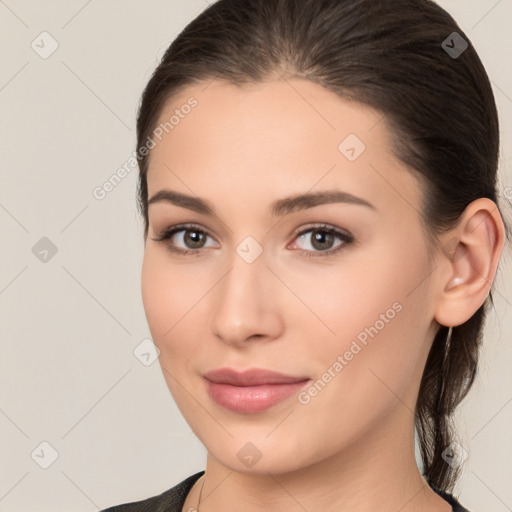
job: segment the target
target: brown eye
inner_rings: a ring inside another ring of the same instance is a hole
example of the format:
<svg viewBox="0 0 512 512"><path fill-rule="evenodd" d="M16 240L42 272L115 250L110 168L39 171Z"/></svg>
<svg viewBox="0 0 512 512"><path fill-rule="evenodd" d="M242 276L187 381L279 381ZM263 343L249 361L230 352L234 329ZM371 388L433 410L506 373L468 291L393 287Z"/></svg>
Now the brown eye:
<svg viewBox="0 0 512 512"><path fill-rule="evenodd" d="M193 225L179 225L166 228L155 238L151 239L157 242L163 242L171 252L181 254L193 254L198 255L201 253L201 249L206 248L205 243L208 237L212 238L207 232ZM178 239L181 245L185 247L180 247L176 245Z"/></svg>
<svg viewBox="0 0 512 512"><path fill-rule="evenodd" d="M302 250L300 251L308 257L327 256L335 253L354 241L353 236L347 232L343 232L333 227L326 225L319 226L314 226L306 230L301 231L296 238L308 242L312 249ZM334 245L336 240L339 240L339 245Z"/></svg>
<svg viewBox="0 0 512 512"><path fill-rule="evenodd" d="M312 246L320 251L330 249L335 239L332 233L321 229L312 231Z"/></svg>
<svg viewBox="0 0 512 512"><path fill-rule="evenodd" d="M193 249L197 249L201 248L206 238L206 233L199 230L193 229L182 230L186 233L183 238L185 245L189 248Z"/></svg>

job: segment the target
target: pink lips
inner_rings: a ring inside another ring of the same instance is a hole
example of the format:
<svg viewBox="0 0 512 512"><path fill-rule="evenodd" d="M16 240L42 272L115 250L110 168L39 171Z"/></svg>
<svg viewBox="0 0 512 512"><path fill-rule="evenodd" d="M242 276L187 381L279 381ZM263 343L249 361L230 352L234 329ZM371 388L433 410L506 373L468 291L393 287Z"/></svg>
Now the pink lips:
<svg viewBox="0 0 512 512"><path fill-rule="evenodd" d="M242 372L238 372L230 368L223 368L207 372L204 376L206 382L208 394L215 402L229 410L241 413L255 413L266 409L284 400L300 390L310 379L306 377L295 377L272 371L260 369L252 369Z"/></svg>

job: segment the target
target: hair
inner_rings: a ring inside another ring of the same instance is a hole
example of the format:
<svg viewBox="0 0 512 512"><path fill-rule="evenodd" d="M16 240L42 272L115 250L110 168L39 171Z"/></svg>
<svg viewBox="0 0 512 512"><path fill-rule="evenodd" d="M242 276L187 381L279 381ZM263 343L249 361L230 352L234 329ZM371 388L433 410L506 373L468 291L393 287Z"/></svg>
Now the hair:
<svg viewBox="0 0 512 512"><path fill-rule="evenodd" d="M497 171L499 148L499 126L496 106L490 82L480 59L468 38L450 15L431 0L217 0L187 25L167 49L142 94L137 120L137 146L139 164L138 207L145 221L144 241L148 233L148 200L147 175L150 152L142 156L141 150L151 136L168 101L188 86L216 79L240 86L260 83L279 77L296 77L312 81L336 93L339 97L372 107L382 114L392 136L394 153L418 178L424 189L421 221L430 240L436 242L439 235L455 227L466 207L477 198L489 198L497 204ZM456 435L452 422L453 413L473 385L489 301L494 305L491 292L480 308L464 324L451 328L440 326L433 341L422 376L415 412L415 426L418 436L424 475L430 485L450 493L461 474L461 466L445 462L443 453ZM456 31L469 45L459 57L450 56L441 43ZM505 223L507 241L511 235Z"/></svg>

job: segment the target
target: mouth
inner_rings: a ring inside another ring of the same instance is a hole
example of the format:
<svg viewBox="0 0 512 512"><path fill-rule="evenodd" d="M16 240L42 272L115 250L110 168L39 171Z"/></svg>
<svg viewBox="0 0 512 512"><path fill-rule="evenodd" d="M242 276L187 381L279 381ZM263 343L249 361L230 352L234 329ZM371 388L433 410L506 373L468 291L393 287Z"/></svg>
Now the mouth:
<svg viewBox="0 0 512 512"><path fill-rule="evenodd" d="M207 391L211 399L221 406L231 411L241 413L256 413L267 409L285 400L295 394L311 380L309 377L297 377L276 372L256 368L241 372L230 368L222 368L205 373L204 375Z"/></svg>

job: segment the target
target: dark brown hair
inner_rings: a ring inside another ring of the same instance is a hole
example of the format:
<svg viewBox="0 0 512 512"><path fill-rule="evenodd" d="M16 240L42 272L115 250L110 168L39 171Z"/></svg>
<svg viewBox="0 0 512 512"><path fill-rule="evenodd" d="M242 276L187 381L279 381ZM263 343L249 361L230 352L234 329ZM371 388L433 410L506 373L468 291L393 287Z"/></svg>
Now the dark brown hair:
<svg viewBox="0 0 512 512"><path fill-rule="evenodd" d="M148 156L139 153L150 137L168 100L188 86L217 78L241 86L245 83L258 83L280 76L304 78L328 88L343 98L356 100L381 112L393 135L396 156L411 168L424 185L423 207L420 213L427 235L435 242L439 234L455 226L465 208L475 199L485 197L497 202L497 164L499 145L499 127L495 101L487 74L469 39L449 14L431 0L218 0L191 22L171 44L144 90L137 119L137 145L140 173L139 178L138 205L145 222L144 240L148 234L147 187ZM423 373L415 414L415 418L425 478L438 489L450 492L460 475L460 466L453 467L444 460L443 452L454 439L452 415L474 382L485 317L492 298L491 292L485 302L467 322L451 330L441 325L436 335ZM459 56L447 51L457 45L461 49L464 41L469 45ZM455 31L461 39L449 39ZM449 47L442 44L448 37Z"/></svg>

